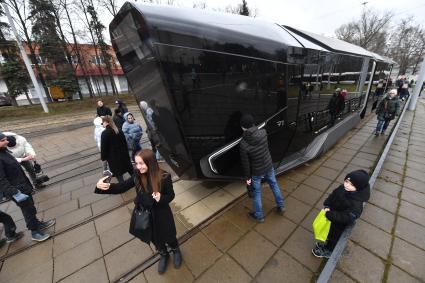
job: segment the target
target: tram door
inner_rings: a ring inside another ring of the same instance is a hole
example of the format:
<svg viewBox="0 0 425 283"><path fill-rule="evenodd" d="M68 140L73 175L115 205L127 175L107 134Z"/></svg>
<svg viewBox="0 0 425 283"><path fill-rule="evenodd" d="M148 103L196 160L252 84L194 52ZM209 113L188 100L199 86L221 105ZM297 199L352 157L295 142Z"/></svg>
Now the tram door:
<svg viewBox="0 0 425 283"><path fill-rule="evenodd" d="M299 94L299 87L300 67L295 65L290 65L278 64L277 69L276 86L277 104L276 111L267 121L265 127L268 134L269 147L274 165L278 167L283 158L286 156L290 145L296 132L297 124L297 118Z"/></svg>

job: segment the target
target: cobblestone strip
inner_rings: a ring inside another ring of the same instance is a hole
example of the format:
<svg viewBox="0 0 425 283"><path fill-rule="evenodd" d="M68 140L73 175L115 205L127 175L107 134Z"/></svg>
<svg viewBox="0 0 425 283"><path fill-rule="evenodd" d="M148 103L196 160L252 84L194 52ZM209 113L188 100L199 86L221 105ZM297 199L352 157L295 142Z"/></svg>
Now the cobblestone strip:
<svg viewBox="0 0 425 283"><path fill-rule="evenodd" d="M388 276L390 268L392 264L393 259L392 258L392 253L394 245L394 241L396 236L396 229L399 216L399 212L401 203L401 199L403 188L403 186L399 192L398 191L397 198L397 205L395 213L394 221L393 222L393 226L391 230L391 241L390 248L389 250L387 259L385 263L385 268L382 280L383 283L386 283L388 280ZM403 168L402 173L402 182L404 185L404 180L406 176L407 163L409 152L409 148L407 147L406 157ZM413 122L415 118L415 113L413 113L413 118L410 117L411 115L405 118L411 119L409 126L408 140L408 144L410 144L410 137L412 133ZM401 134L397 134L398 137ZM407 129L403 129L404 131Z"/></svg>
<svg viewBox="0 0 425 283"><path fill-rule="evenodd" d="M415 150L411 148L413 136L424 129L424 125L418 125L422 116L420 112L425 112L425 106L422 100L418 102L416 111L410 116L409 126L408 128L409 132L407 137L408 143L405 162L403 167L402 176L402 182L403 186L397 195L398 202L393 225L391 232L391 244L385 265L385 269L382 281L383 283L392 282L396 282L393 280L401 280L401 278L394 279L394 271L392 276L390 276L391 268L395 269L395 265L402 271L410 275L413 278L402 278L409 280L419 280L416 282L424 282L424 273L420 274L416 272L412 272L412 270L418 270L423 269L424 261L424 252L422 252L422 257L415 257L420 262L411 262L410 259L406 259L400 258L400 254L397 254L395 241L401 242L401 239L405 240L405 237L400 238L400 229L406 228L406 226L401 225L402 228L398 227L401 223L399 221L406 222L406 220L413 220L404 215L400 214L403 201L412 205L417 205L403 199L403 195L408 190L405 185L408 185L407 179L409 174L408 162L412 159L416 159L419 157L415 155ZM425 198L424 191L423 189L422 192L417 192L416 198L419 203L421 198ZM398 263L401 261L413 266L407 270ZM413 240L407 242L414 247L423 251L423 247L418 247ZM424 223L419 223L414 220L413 225L419 225L418 227L423 226ZM410 235L411 239L413 239L419 235ZM423 187L424 181L419 181ZM425 231L425 227L422 227L422 232ZM418 237L424 237L423 234ZM410 231L411 234L414 231Z"/></svg>

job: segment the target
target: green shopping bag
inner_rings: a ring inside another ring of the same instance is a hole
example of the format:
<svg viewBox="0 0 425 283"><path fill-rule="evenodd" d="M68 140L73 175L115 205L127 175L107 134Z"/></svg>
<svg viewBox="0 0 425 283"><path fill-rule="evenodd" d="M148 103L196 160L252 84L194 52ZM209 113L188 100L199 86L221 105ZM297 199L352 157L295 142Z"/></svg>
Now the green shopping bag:
<svg viewBox="0 0 425 283"><path fill-rule="evenodd" d="M331 221L327 219L325 214L326 212L322 209L316 217L313 223L313 228L315 239L319 241L325 242L329 233L330 228L331 224Z"/></svg>

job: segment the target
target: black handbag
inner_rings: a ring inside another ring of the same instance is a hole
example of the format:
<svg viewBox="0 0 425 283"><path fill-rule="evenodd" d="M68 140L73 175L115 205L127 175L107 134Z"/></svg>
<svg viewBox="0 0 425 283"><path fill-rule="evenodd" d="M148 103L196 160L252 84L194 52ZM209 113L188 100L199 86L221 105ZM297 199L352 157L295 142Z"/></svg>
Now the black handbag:
<svg viewBox="0 0 425 283"><path fill-rule="evenodd" d="M133 219L134 217L133 229L136 231L140 231L148 229L151 226L150 221L150 211L146 209L141 209L135 208L133 211Z"/></svg>
<svg viewBox="0 0 425 283"><path fill-rule="evenodd" d="M133 211L132 216L130 222L129 233L135 236L144 242L148 243L151 241L152 235L151 213L148 209L142 208L140 208L136 206Z"/></svg>

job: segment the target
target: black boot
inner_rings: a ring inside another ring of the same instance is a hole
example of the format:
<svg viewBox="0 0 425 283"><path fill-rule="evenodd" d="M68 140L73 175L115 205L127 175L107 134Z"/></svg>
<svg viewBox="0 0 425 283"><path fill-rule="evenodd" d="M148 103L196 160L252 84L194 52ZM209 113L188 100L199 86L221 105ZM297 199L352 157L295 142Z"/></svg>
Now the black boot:
<svg viewBox="0 0 425 283"><path fill-rule="evenodd" d="M177 248L173 249L172 248L173 256L173 264L176 269L180 268L182 263L182 255L180 250L178 246Z"/></svg>
<svg viewBox="0 0 425 283"><path fill-rule="evenodd" d="M163 274L166 270L169 256L169 254L166 250L164 251L159 251L160 257L160 259L158 265L158 272L159 274Z"/></svg>

